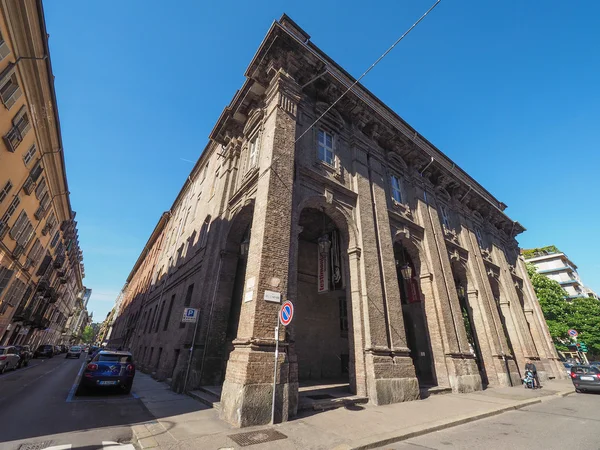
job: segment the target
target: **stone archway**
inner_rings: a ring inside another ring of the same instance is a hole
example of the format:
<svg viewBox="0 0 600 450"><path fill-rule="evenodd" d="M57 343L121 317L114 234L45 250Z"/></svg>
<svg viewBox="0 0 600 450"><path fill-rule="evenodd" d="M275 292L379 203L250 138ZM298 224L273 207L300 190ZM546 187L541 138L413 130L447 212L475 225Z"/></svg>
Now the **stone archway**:
<svg viewBox="0 0 600 450"><path fill-rule="evenodd" d="M227 365L232 348L232 342L236 337L239 323L248 254L246 246L241 244L250 239L252 221L254 210L254 202L245 205L232 217L223 249L220 255L221 259L217 291L207 327L205 356L201 368L200 385L215 386L223 383L227 369Z"/></svg>
<svg viewBox="0 0 600 450"><path fill-rule="evenodd" d="M303 332L301 315L304 306L313 303L312 315L315 315L314 302L328 298L329 302L326 314L316 314L316 317L328 322L337 335L336 339L339 351L330 367L336 370L340 369L338 373L342 378L347 378L350 392L363 396L367 396L364 349L360 288L360 250L357 246L357 229L349 212L334 201L328 202L324 196L312 196L304 199L295 209L292 225L293 235L291 246L289 297L296 305L296 315L293 323L289 328L290 350L297 362L298 375L302 381L308 374L305 359L302 338ZM333 246L332 231L337 232L338 252L341 264L341 282L327 293L318 294L318 285L311 278L316 270L318 276L318 238L328 233ZM310 294L311 300L302 302L305 292ZM311 369L310 376L314 375Z"/></svg>
<svg viewBox="0 0 600 450"><path fill-rule="evenodd" d="M394 245L394 254L398 281L400 292L401 305L407 342L420 388L429 388L437 385L437 381L425 302L425 298L422 293L420 280L421 276L421 262L413 246L405 245L404 241L396 241Z"/></svg>

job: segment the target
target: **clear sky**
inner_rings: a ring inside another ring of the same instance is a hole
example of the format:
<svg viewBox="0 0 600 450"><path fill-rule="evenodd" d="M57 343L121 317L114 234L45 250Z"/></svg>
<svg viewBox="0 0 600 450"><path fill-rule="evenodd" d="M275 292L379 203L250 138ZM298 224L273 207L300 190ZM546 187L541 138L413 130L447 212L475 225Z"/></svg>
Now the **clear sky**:
<svg viewBox="0 0 600 450"><path fill-rule="evenodd" d="M162 212L169 209L192 166L202 150L216 119L243 82L243 73L273 20L285 12L310 34L313 42L356 77L360 74L434 2L430 0L356 1L167 1L142 0L83 2L79 0L45 0L45 8L73 209L76 210L86 272L84 283L94 291L88 306L97 322L105 317ZM596 1L519 1L444 0L363 82L367 87L509 207L506 212L529 230L518 237L523 248L555 244L577 264L584 282L600 293L599 184L600 151L597 134L600 129L600 3Z"/></svg>

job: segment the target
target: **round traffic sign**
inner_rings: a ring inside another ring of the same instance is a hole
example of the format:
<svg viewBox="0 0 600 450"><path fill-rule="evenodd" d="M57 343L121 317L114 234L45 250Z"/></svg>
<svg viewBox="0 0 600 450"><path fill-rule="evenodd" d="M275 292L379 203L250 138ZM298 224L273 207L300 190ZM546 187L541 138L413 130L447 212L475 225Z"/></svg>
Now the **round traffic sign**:
<svg viewBox="0 0 600 450"><path fill-rule="evenodd" d="M294 309L293 304L289 301L285 301L280 310L279 315L279 319L281 323L285 326L289 325L291 322L293 317Z"/></svg>
<svg viewBox="0 0 600 450"><path fill-rule="evenodd" d="M578 336L578 332L574 329L570 329L569 328L568 333L571 337L576 337Z"/></svg>

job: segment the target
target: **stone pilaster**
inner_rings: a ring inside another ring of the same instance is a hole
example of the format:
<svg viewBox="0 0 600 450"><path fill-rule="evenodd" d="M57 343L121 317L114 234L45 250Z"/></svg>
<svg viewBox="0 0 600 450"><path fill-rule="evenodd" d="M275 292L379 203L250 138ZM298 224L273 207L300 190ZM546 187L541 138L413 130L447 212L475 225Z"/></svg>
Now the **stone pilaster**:
<svg viewBox="0 0 600 450"><path fill-rule="evenodd" d="M383 168L378 160L369 155L369 150L365 144L355 139L354 144L354 168L356 188L361 202L359 206L359 227L361 231L363 253L361 266L364 283L362 287L364 332L365 369L367 380L367 388L370 401L378 405L416 399L419 394L418 384L407 346L393 249L393 245L387 209L387 198L384 187L386 182Z"/></svg>
<svg viewBox="0 0 600 450"><path fill-rule="evenodd" d="M265 114L264 131L261 141L256 201L253 218L244 292L237 337L229 361L221 399L221 417L237 426L248 426L268 423L270 419L274 357L274 333L280 304L267 302L263 299L265 290L276 290L282 293L282 298L287 298L292 207L297 105L300 99L300 88L290 76L280 70L274 74L265 94ZM276 420L286 420L297 412L297 374L284 347L280 351L276 403ZM284 330L282 326L279 339L284 340Z"/></svg>

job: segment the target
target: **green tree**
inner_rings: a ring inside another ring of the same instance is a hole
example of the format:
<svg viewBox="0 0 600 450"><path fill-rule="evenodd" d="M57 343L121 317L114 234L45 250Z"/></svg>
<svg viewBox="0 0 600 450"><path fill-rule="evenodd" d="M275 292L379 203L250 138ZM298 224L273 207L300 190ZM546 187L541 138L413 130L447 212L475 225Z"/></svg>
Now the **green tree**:
<svg viewBox="0 0 600 450"><path fill-rule="evenodd" d="M93 343L94 337L95 339L95 334L96 334L92 326L88 325L85 329L82 334L82 339L84 343L89 344Z"/></svg>
<svg viewBox="0 0 600 450"><path fill-rule="evenodd" d="M558 350L567 350L566 344L570 343L569 329L575 329L579 332L578 340L586 343L591 354L600 356L600 301L587 297L576 298L570 301L566 300L567 294L562 288L559 283L543 275L536 272L533 265L527 263L527 270L543 312L552 338Z"/></svg>

